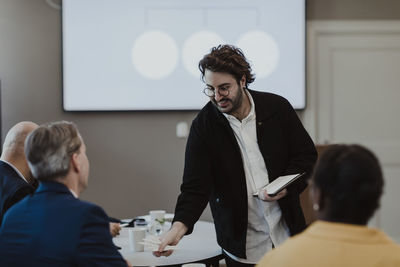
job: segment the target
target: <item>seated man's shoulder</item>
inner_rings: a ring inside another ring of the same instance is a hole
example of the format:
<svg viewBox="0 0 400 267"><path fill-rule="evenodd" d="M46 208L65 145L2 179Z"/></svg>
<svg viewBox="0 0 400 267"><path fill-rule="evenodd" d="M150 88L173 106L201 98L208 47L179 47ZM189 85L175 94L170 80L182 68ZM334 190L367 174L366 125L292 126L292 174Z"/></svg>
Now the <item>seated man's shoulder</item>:
<svg viewBox="0 0 400 267"><path fill-rule="evenodd" d="M31 186L21 179L21 181L17 181L13 183L10 183L2 188L0 191L0 196L1 194L3 199L4 197L4 202L5 208L9 208L10 207L28 195L33 194L35 189Z"/></svg>
<svg viewBox="0 0 400 267"><path fill-rule="evenodd" d="M108 223L108 217L105 211L99 206L93 203L86 201L76 199L79 200L75 203L77 208L77 213L79 213L82 218L83 221L103 221Z"/></svg>
<svg viewBox="0 0 400 267"><path fill-rule="evenodd" d="M0 174L0 190L4 192L15 192L21 189L34 189L28 183L18 176L17 175L13 176L8 175Z"/></svg>
<svg viewBox="0 0 400 267"><path fill-rule="evenodd" d="M79 200L80 203L79 204L82 208L83 209L88 212L96 213L105 214L105 211L99 206L91 202L82 200Z"/></svg>
<svg viewBox="0 0 400 267"><path fill-rule="evenodd" d="M77 224L75 223L81 224L86 221L94 220L107 220L107 216L104 210L96 204L86 201L80 199L75 197L71 194L67 194L63 192L62 194L53 194L49 196L48 194L41 194L36 192L32 198L26 199L23 209L37 209L39 208L47 213L64 219L72 224Z"/></svg>

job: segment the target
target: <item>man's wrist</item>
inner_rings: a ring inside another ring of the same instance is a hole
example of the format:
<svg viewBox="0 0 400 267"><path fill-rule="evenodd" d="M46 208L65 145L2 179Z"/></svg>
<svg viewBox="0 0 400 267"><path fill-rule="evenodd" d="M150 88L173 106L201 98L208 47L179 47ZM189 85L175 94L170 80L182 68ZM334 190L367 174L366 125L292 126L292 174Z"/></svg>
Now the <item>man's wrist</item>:
<svg viewBox="0 0 400 267"><path fill-rule="evenodd" d="M178 239L181 239L185 234L188 230L188 227L183 223L179 221L175 221L171 227L171 230L176 232Z"/></svg>

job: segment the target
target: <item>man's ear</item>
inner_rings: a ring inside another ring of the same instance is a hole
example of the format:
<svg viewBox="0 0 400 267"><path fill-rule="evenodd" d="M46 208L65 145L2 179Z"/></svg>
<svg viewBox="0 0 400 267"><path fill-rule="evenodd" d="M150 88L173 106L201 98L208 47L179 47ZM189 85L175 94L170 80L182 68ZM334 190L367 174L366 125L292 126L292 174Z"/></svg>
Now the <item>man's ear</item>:
<svg viewBox="0 0 400 267"><path fill-rule="evenodd" d="M247 76L243 75L240 81L240 86L241 88L245 88L246 86L246 77Z"/></svg>
<svg viewBox="0 0 400 267"><path fill-rule="evenodd" d="M78 158L79 155L77 153L73 153L71 157L71 166L75 172L80 172L81 167L80 162Z"/></svg>

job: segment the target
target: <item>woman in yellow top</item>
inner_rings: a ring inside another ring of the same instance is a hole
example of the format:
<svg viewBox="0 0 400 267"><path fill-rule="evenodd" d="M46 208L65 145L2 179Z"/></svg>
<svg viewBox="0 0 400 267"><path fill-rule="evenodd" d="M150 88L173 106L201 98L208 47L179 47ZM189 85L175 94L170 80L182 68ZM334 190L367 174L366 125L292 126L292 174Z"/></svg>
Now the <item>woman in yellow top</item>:
<svg viewBox="0 0 400 267"><path fill-rule="evenodd" d="M382 266L386 267L395 266L400 267L400 246L395 243L383 232L366 226L368 221L378 207L383 188L383 182L382 171L378 160L372 152L360 145L334 145L326 151L318 161L313 174L311 185L312 198L314 203L313 207L317 214L318 221L312 224L303 232L288 240L279 247L267 253L259 263L259 267L269 266L278 267L294 266L305 267L333 267L352 266L361 267Z"/></svg>

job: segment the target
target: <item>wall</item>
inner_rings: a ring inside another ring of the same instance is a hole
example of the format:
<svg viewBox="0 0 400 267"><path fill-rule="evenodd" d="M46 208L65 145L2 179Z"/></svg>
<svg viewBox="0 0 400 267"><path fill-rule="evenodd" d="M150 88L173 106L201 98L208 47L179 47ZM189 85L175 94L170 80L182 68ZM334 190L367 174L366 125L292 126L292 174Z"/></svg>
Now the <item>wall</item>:
<svg viewBox="0 0 400 267"><path fill-rule="evenodd" d="M396 0L307 0L307 18L310 20L391 20L400 19L400 1Z"/></svg>
<svg viewBox="0 0 400 267"><path fill-rule="evenodd" d="M190 123L195 114L194 112L144 113L117 112L113 113L67 113L62 111L61 100L61 48L60 13L47 5L44 0L0 0L0 77L2 84L3 138L11 126L22 120L30 120L40 123L56 120L70 120L76 122L87 145L88 155L91 165L89 188L81 197L103 206L110 215L118 217L130 217L145 213L151 209L163 209L173 211L182 173L184 151L186 140L176 138L175 127L178 121L186 121Z"/></svg>
<svg viewBox="0 0 400 267"><path fill-rule="evenodd" d="M71 120L77 123L87 144L88 154L91 164L91 171L89 188L81 197L101 205L111 216L122 217L130 217L145 213L151 209L165 209L172 212L174 207L182 175L184 151L186 140L176 138L175 133L176 123L180 121L192 122L195 112L167 112L139 113L129 112L107 113L66 113L62 111L61 100L61 34L60 13L47 5L44 0L0 0L0 77L2 84L2 92L1 107L3 112L2 125L3 137L8 129L17 122L23 120L30 120L40 123L55 120ZM329 1L314 0L308 1L307 14L308 19L399 19L400 15L394 11L399 9L399 1L367 0L349 1L343 0ZM208 212L204 218L210 218Z"/></svg>

